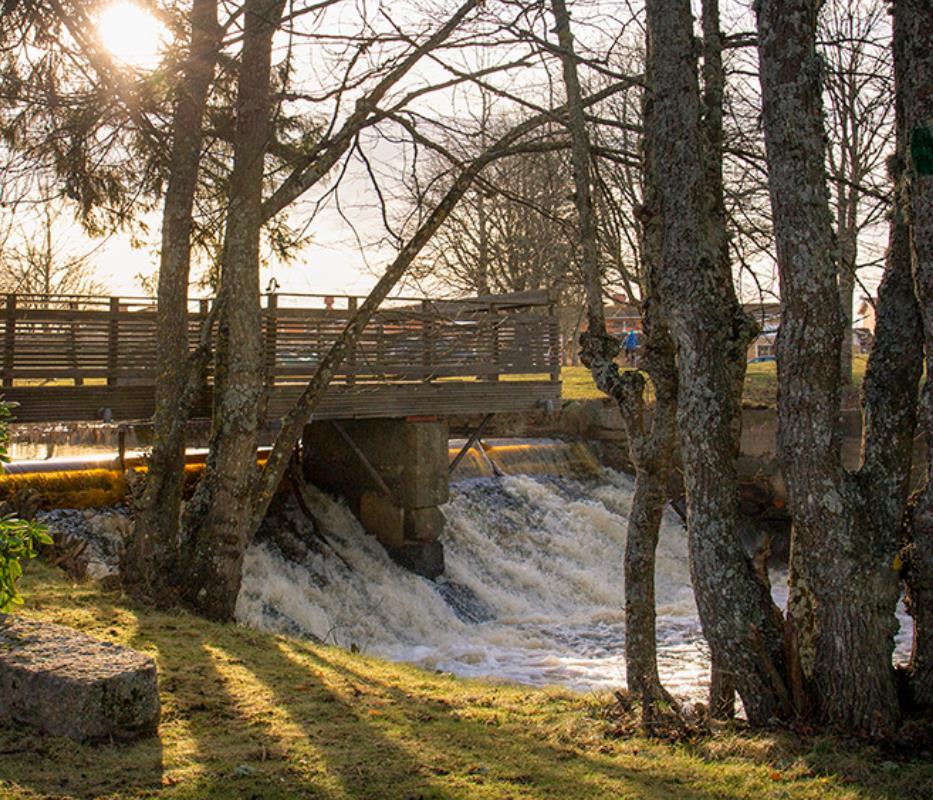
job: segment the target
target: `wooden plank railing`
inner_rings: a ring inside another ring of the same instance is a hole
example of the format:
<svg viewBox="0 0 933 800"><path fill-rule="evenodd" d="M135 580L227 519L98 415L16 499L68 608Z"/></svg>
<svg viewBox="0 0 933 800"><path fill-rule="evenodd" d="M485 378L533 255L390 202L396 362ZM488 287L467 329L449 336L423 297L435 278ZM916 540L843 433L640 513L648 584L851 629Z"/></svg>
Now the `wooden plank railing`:
<svg viewBox="0 0 933 800"><path fill-rule="evenodd" d="M556 315L546 292L459 300L429 300L422 298L396 298L383 305L366 328L335 380L347 385L474 380L498 380L501 375L538 374L553 382L559 380L560 357ZM149 298L22 295L6 295L2 321L3 387L54 385L152 386L156 376L156 307ZM294 385L306 381L359 304L358 298L347 296L268 294L263 308L264 364L270 386ZM189 310L189 346L195 347L210 301L194 300Z"/></svg>

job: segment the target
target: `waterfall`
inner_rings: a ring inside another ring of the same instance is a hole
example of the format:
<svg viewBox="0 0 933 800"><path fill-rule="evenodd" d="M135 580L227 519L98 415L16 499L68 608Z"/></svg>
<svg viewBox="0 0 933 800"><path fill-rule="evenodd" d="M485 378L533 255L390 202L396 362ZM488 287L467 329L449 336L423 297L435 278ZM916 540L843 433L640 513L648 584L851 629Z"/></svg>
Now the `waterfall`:
<svg viewBox="0 0 933 800"><path fill-rule="evenodd" d="M392 659L467 676L493 677L535 685L556 684L584 691L624 686L623 561L626 525L633 487L631 477L600 467L573 445L543 441L519 447L497 442L461 462L469 475L453 482L450 501L443 509L448 522L443 537L447 572L436 584L412 574L392 562L375 539L365 533L351 512L337 500L325 499L319 514L325 541L284 558L279 547L268 540L255 543L247 553L236 615L241 622L259 628L307 636ZM690 587L685 529L676 514L667 510L662 521L657 561L658 655L663 681L676 696L702 698L708 674L708 656ZM898 652L909 648L909 632L902 622ZM295 530L296 538L308 538L309 530ZM774 575L778 596L784 577ZM520 469L538 471L538 475L516 474Z"/></svg>

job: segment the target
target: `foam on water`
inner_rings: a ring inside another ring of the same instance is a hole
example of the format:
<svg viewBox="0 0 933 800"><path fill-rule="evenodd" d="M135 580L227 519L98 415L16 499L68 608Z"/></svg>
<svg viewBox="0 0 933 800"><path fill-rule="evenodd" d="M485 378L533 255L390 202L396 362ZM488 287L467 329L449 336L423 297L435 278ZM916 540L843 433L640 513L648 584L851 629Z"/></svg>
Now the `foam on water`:
<svg viewBox="0 0 933 800"><path fill-rule="evenodd" d="M366 534L346 507L332 500L323 511L329 545L307 555L301 564L286 561L272 544L256 544L248 550L237 611L239 621L259 628L305 634L345 646L355 645L375 655L469 676L487 676L533 684L557 684L583 690L624 686L623 559L627 514L631 504L632 479L607 469L597 479L535 478L519 475L463 480L453 486L444 538L446 575L437 585L394 565L374 538ZM708 656L690 589L685 530L673 511L665 513L660 534L657 577L659 664L667 688L681 697L702 697L707 678ZM902 624L898 650L909 644L909 633Z"/></svg>

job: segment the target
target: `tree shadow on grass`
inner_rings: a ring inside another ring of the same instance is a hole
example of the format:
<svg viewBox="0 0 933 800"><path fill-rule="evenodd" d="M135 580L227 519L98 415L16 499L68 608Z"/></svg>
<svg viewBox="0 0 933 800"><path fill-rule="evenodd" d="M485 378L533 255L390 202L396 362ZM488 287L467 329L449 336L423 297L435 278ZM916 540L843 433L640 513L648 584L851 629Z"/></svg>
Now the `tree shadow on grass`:
<svg viewBox="0 0 933 800"><path fill-rule="evenodd" d="M119 596L80 585L70 593L55 585L36 604L48 607L43 617L81 629L98 638L120 641L154 657L158 664L162 713L158 737L134 743L89 745L0 725L0 796L136 797L157 791L165 798L313 798L394 797L394 787L399 780L419 774L420 764L369 723L366 715L356 715L350 701L324 684L313 669L283 657L274 637L234 626L211 624L187 614L127 610ZM421 796L441 799L458 796L433 785L429 775L417 780ZM384 790L372 784L376 774L385 784Z"/></svg>
<svg viewBox="0 0 933 800"><path fill-rule="evenodd" d="M616 759L583 756L571 743L529 733L529 727L498 713L493 704L477 718L468 716L457 704L435 696L425 697L407 692L386 680L376 680L332 659L318 648L292 641L279 643L282 654L292 662L302 659L319 672L339 675L350 691L359 694L358 706L351 710L357 719L375 711L375 726L383 725L392 730L402 749L416 755L418 762L457 787L456 796L469 797L484 793L501 797L598 798L629 796L649 800L703 800L723 795L691 789L687 776L671 774L661 782L641 766ZM384 794L388 797L417 796L418 785L412 785L410 790ZM355 797L374 797L362 792Z"/></svg>
<svg viewBox="0 0 933 800"><path fill-rule="evenodd" d="M49 572L46 586L30 587L31 613L150 653L158 661L163 712L158 738L127 745L88 746L0 727L0 780L0 797L64 796L125 798L157 795L160 800L203 800L207 798L311 799L447 798L642 798L646 800L823 796L822 785L812 775L830 774L834 760L789 784L769 781L769 757L742 750L751 739L737 737L736 751L615 742L606 738L579 698L506 686L498 687L442 677L285 637L277 637L230 625L215 625L190 615L128 609L122 598L87 585L70 587ZM930 797L908 781L883 780L874 774L849 785L834 781L835 796L893 798ZM807 752L794 755L806 764Z"/></svg>
<svg viewBox="0 0 933 800"><path fill-rule="evenodd" d="M422 755L461 772L470 760L488 765L486 784L517 782L536 790L535 797L606 797L621 794L650 800L700 800L705 798L823 796L827 781L846 797L869 797L887 800L925 800L933 795L933 761L897 765L868 745L824 735L803 744L787 732L729 734L719 743L715 738L673 745L643 743L632 748L614 748L611 742L569 732L542 738L539 723L523 719L522 710L506 703L503 713L476 720L476 708L471 702L450 704L438 702L436 686L428 697L413 696L391 679L376 681L317 648L299 643L289 644L322 669L329 668L392 699L404 717L397 725L407 729L401 738L415 740ZM581 721L586 714L577 704L572 713Z"/></svg>
<svg viewBox="0 0 933 800"><path fill-rule="evenodd" d="M275 744L254 767L274 780L290 785L282 797L294 797L296 791L308 792L308 797L326 796L359 798L418 797L442 799L464 796L450 792L436 782L425 764L377 724L378 711L361 700L362 695L339 681L333 670L317 669L317 665L287 657L285 640L260 635L265 646L252 646L247 635L222 641L209 648L217 662L222 663L228 680L247 690L234 701L244 705L255 729L263 732ZM261 713L250 713L249 706L261 708Z"/></svg>

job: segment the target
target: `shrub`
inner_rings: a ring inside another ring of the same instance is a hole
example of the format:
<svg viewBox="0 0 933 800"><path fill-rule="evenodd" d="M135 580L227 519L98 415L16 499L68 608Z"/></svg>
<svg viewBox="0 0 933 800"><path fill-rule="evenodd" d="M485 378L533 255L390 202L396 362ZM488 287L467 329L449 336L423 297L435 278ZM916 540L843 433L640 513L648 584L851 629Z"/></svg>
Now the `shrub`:
<svg viewBox="0 0 933 800"><path fill-rule="evenodd" d="M53 543L44 527L35 522L19 519L14 515L0 516L0 613L7 613L13 605L23 601L17 590L17 582L22 574L21 560L36 557L40 545ZM0 397L0 464L8 462L9 425L13 419L12 404L4 401Z"/></svg>

